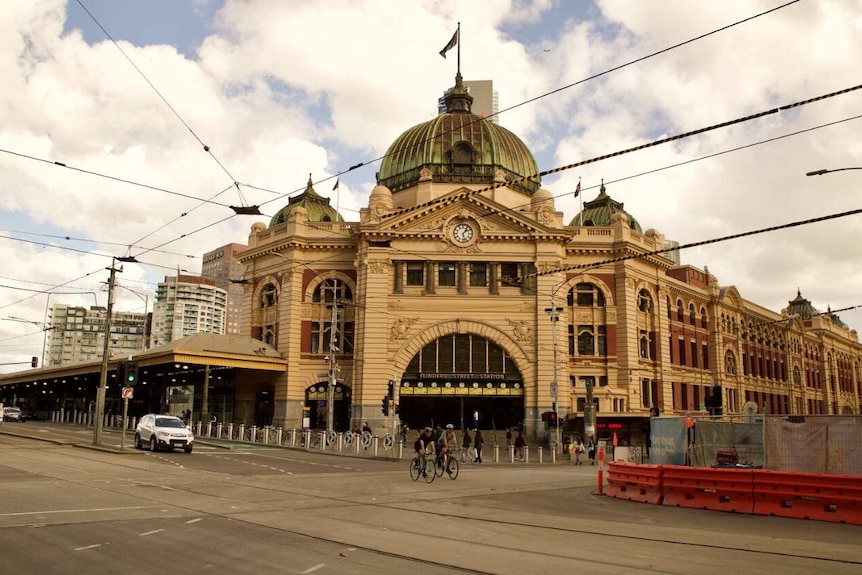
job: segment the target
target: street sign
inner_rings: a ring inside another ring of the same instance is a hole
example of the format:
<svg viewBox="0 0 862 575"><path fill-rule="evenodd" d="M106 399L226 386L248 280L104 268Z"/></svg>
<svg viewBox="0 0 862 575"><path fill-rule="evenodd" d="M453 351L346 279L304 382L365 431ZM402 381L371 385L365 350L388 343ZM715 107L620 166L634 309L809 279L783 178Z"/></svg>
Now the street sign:
<svg viewBox="0 0 862 575"><path fill-rule="evenodd" d="M550 384L550 397L552 398L556 398L557 396L557 383L553 380Z"/></svg>
<svg viewBox="0 0 862 575"><path fill-rule="evenodd" d="M134 388L132 387L123 387L121 391L121 395L122 399L131 399L133 398L133 394Z"/></svg>

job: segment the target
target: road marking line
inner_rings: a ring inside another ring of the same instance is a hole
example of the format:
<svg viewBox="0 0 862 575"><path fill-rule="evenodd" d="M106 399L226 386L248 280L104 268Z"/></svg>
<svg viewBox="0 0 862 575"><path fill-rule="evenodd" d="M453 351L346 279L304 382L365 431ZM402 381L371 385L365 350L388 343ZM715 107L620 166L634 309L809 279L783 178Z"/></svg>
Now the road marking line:
<svg viewBox="0 0 862 575"><path fill-rule="evenodd" d="M197 519L193 519L186 522L188 524L195 523L201 521L201 518L195 518Z"/></svg>
<svg viewBox="0 0 862 575"><path fill-rule="evenodd" d="M152 509L160 506L132 506L130 507L95 508L89 509L52 510L45 511L17 512L0 514L0 517L5 517L33 515L68 513L95 512L110 511L129 510Z"/></svg>
<svg viewBox="0 0 862 575"><path fill-rule="evenodd" d="M306 570L301 572L303 575L311 573L325 566L325 564L318 564Z"/></svg>
<svg viewBox="0 0 862 575"><path fill-rule="evenodd" d="M151 531L148 532L140 533L139 536L147 536L161 532L165 531L163 530L165 529L159 529Z"/></svg>
<svg viewBox="0 0 862 575"><path fill-rule="evenodd" d="M100 544L93 544L95 545L91 545L83 547L76 548L73 550L77 551L86 550L99 547L102 545Z"/></svg>

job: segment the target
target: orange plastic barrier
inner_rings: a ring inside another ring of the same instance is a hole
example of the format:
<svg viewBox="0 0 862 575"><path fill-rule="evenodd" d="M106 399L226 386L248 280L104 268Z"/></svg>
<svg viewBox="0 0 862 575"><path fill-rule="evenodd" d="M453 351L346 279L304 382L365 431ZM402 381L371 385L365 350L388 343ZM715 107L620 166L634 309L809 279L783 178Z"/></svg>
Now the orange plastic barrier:
<svg viewBox="0 0 862 575"><path fill-rule="evenodd" d="M754 499L754 513L764 515L837 522L862 525L862 477L858 476L797 473L763 470L755 470L753 487Z"/></svg>
<svg viewBox="0 0 862 575"><path fill-rule="evenodd" d="M607 495L618 498L634 501L656 504L662 504L662 477L663 467L658 465L638 464L623 462L609 462Z"/></svg>
<svg viewBox="0 0 862 575"><path fill-rule="evenodd" d="M663 505L741 513L753 513L754 504L753 497L753 469L727 469L697 468L681 466L664 466L663 479Z"/></svg>

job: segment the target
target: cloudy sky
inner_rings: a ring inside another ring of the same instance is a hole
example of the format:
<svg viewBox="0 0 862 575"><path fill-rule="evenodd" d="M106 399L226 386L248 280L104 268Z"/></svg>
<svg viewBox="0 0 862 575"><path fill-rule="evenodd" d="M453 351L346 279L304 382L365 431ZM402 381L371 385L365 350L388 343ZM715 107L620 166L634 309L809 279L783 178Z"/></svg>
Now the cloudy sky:
<svg viewBox="0 0 862 575"><path fill-rule="evenodd" d="M368 165L341 176L339 206L347 220L355 220L376 180L377 159L400 132L435 115L438 96L453 83L456 59L438 54L461 21L461 67L465 80L493 79L501 110L500 123L523 138L543 171L862 84L862 0L800 0L749 21L734 24L783 5L787 0L580 0L147 0L4 0L0 13L0 174L0 363L21 362L41 353L48 304L102 305L111 256L135 255L142 264L124 264L116 308L135 312L153 304L155 283L178 268L199 273L202 253L230 241L245 243L251 223L268 220L312 175L319 193L329 195L336 174L362 161ZM593 198L603 177L609 193L648 227L684 244L862 208L862 169L806 178L808 170L862 166L862 94L861 90L726 128L561 173L543 180L569 222L580 208L571 193L581 177L585 201ZM862 215L682 251L683 262L709 269L723 285L735 285L746 298L778 312L800 290L820 310L862 305ZM720 31L591 80L586 79L725 27ZM260 205L266 217L232 215L236 205ZM862 326L862 312L839 314L853 329ZM28 365L2 365L0 371L16 371Z"/></svg>

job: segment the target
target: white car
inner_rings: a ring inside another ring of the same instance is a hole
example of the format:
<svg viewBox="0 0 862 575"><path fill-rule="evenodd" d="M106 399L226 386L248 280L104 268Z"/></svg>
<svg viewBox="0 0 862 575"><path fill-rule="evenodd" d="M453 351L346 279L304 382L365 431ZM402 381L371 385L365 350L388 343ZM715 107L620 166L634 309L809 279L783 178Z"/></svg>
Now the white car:
<svg viewBox="0 0 862 575"><path fill-rule="evenodd" d="M181 419L175 416L154 414L148 414L141 417L137 426L134 441L135 448L139 449L147 447L154 452L160 449L182 449L187 453L191 453L193 449L194 437L191 431Z"/></svg>
<svg viewBox="0 0 862 575"><path fill-rule="evenodd" d="M10 422L23 422L25 419L24 415L21 409L17 407L4 407L2 420Z"/></svg>

